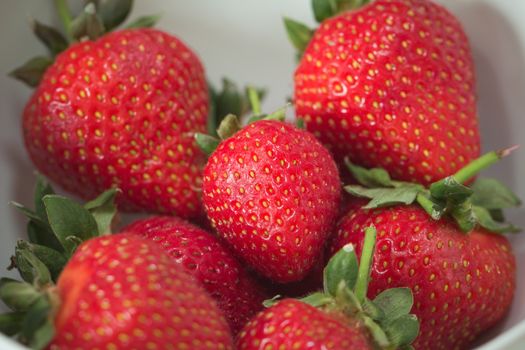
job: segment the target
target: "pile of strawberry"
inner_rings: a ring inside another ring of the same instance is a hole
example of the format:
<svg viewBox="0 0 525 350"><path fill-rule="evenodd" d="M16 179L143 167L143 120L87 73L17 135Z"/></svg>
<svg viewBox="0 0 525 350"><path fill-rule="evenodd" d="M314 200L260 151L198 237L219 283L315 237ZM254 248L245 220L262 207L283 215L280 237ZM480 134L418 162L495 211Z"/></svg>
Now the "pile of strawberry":
<svg viewBox="0 0 525 350"><path fill-rule="evenodd" d="M511 306L516 284L516 267L511 245L503 233L520 231L504 221L503 209L520 205L519 198L495 179L476 178L479 172L508 155L514 147L481 155L476 107L474 67L467 39L458 21L445 9L428 0L312 0L314 14L320 25L315 31L291 19L285 19L286 29L299 55L293 102L298 123L285 122L285 109L264 115L259 104L262 92L250 87L243 93L227 79L221 92L209 87L200 59L178 38L150 27L156 18L144 17L121 29L115 29L129 16L132 0L88 1L84 11L73 19L65 0L56 0L65 33L34 21L34 32L50 50L50 57L34 58L11 74L36 88L23 113L23 136L29 155L38 171L69 193L91 200L82 205L56 193L44 176L38 176L33 209L14 203L28 218L28 239L19 241L9 267L18 269L22 280L0 279L0 298L11 311L0 316L0 331L35 349L335 349L464 349L505 316ZM154 215L121 227L117 208L123 212L144 212ZM251 117L243 121L239 118L251 111Z"/></svg>

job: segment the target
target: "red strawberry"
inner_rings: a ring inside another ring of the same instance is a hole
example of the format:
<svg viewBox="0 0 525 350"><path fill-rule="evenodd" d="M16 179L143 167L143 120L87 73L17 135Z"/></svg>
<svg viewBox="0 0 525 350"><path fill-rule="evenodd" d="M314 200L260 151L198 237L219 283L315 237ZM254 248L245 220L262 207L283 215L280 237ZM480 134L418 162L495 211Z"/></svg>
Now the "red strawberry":
<svg viewBox="0 0 525 350"><path fill-rule="evenodd" d="M208 108L207 88L202 65L196 55L177 38L154 29L136 29L113 32L97 40L75 44L59 55L54 63L47 71L24 111L24 137L27 149L35 165L40 171L67 190L88 199L112 185L123 190L119 200L125 210L143 210L177 214L184 217L196 217L200 212L199 196L200 168L204 160L193 139L193 131L205 131Z"/></svg>
<svg viewBox="0 0 525 350"><path fill-rule="evenodd" d="M372 229L368 238L367 252L360 259L362 264L358 270L356 257L351 245L346 246L330 261L325 271L325 292L313 294L301 300L285 299L259 314L249 322L240 334L237 346L238 350L278 349L282 350L303 349L326 349L339 350L356 349L360 350L408 348L409 344L416 336L419 329L417 319L409 313L412 306L412 297L410 291L405 288L393 289L385 292L372 301L365 298L369 269L374 248L375 231Z"/></svg>
<svg viewBox="0 0 525 350"><path fill-rule="evenodd" d="M337 312L323 312L308 304L292 299L285 299L259 315L250 322L240 336L237 348L241 350L255 350L264 349L263 345L272 344L267 348L284 350L301 349L321 349L340 350L354 349L359 350L374 349L366 333L357 322L353 323L345 319L344 315ZM325 344L323 348L321 344Z"/></svg>
<svg viewBox="0 0 525 350"><path fill-rule="evenodd" d="M263 301L269 298L263 291L261 286L249 275L233 255L229 248L221 241L204 230L175 217L153 217L137 221L125 228L125 232L133 232L158 243L181 265L200 282L217 302L228 320L233 333L236 334L249 319L262 308Z"/></svg>
<svg viewBox="0 0 525 350"><path fill-rule="evenodd" d="M480 145L476 107L474 66L467 38L458 20L444 8L428 0L377 0L361 8L344 12L323 21L306 48L295 73L295 104L298 117L304 119L307 128L332 150L339 162L347 155L354 163L369 167L378 166L386 169L396 179L428 184L453 173L479 155ZM308 38L310 31L288 19L287 27L303 30ZM292 37L301 49L307 44ZM317 10L318 19L329 17Z"/></svg>
<svg viewBox="0 0 525 350"><path fill-rule="evenodd" d="M325 241L333 226L340 198L340 186L337 168L329 153L310 133L278 121L261 120L252 123L219 144L216 150L212 153L204 170L203 181L203 202L209 218L219 234L227 240L238 254L260 273L277 282L290 282L299 280L307 274L318 258Z"/></svg>
<svg viewBox="0 0 525 350"><path fill-rule="evenodd" d="M47 313L54 324L54 334L35 331L32 347L43 348L45 336L53 337L47 349L126 349L130 347L140 349L174 349L189 348L234 349L227 323L219 309L204 289L194 282L175 261L157 245L134 234L123 234L94 238L81 245L61 273L56 286L44 288L44 294L34 305L40 303L40 309L33 308L27 315L28 319L34 317L33 322L42 322L45 318L36 318L36 310ZM27 289L28 284L21 282L7 282L18 284Z"/></svg>
<svg viewBox="0 0 525 350"><path fill-rule="evenodd" d="M414 206L399 206L394 208L369 210L359 209L349 211L339 224L331 249L332 254L347 243L353 243L359 253L362 246L364 229L373 223L378 230L377 251L372 271L369 296L373 297L385 289L395 287L409 287L413 290L415 302L414 312L421 321L421 332L415 343L415 347L421 349L449 349L464 348L477 336L500 320L508 310L512 302L516 281L515 259L508 241L504 236L490 233L483 229L476 230L467 235L460 231L454 223L448 220L433 221L421 208Z"/></svg>
<svg viewBox="0 0 525 350"><path fill-rule="evenodd" d="M516 285L516 270L515 259L507 239L495 232L515 232L516 228L501 222L503 218L502 209L519 205L520 201L511 191L494 179L478 179L470 188L463 185L484 168L510 153L511 148L496 152L490 152L473 161L453 175L434 183L427 189L419 185L393 181L384 170L378 168L367 170L349 163L349 168L354 176L363 186L351 185L344 188L351 194L372 199L367 204L358 199L349 207L347 215L341 219L330 247L331 255L347 243L354 244L358 252L363 244L363 230L373 224L378 230L377 250L372 271L369 296L373 297L387 288L399 286L411 288L414 292L415 306L414 312L421 320L421 333L414 346L421 349L452 349L465 348L482 332L492 326L504 316L511 304Z"/></svg>

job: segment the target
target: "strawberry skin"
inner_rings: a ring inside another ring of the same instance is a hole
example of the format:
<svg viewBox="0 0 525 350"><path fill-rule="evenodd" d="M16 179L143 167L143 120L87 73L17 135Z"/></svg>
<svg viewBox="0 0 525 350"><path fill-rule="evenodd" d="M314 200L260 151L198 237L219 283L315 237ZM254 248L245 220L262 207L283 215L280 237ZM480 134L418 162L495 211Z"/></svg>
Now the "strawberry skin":
<svg viewBox="0 0 525 350"><path fill-rule="evenodd" d="M476 109L474 68L467 37L457 19L443 7L426 0L378 0L357 10L345 12L322 23L306 49L295 74L295 104L298 117L304 119L307 128L332 150L338 162L348 155L352 162L367 167L383 167L396 179L429 184L455 172L480 154L480 144Z"/></svg>
<svg viewBox="0 0 525 350"><path fill-rule="evenodd" d="M262 287L251 277L226 245L213 235L183 220L173 217L161 217L157 216L135 222L124 229L124 231L136 233L159 244L181 265L203 285L208 292L215 300L224 313L234 334L238 333L244 324L253 316L262 309L264 300L270 297L263 292Z"/></svg>
<svg viewBox="0 0 525 350"><path fill-rule="evenodd" d="M341 189L337 168L328 151L309 133L282 122L262 120L251 124L220 144L210 157L203 173L203 203L212 224L242 258L263 275L277 282L290 282L299 280L307 274L318 258L325 241L335 222Z"/></svg>
<svg viewBox="0 0 525 350"><path fill-rule="evenodd" d="M193 131L205 131L208 108L208 96L203 67L195 54L177 38L154 29L133 29L113 32L96 41L86 41L73 45L57 57L55 63L48 68L40 84L24 110L23 125L25 143L31 159L40 171L68 191L89 199L109 187L119 187L122 191L118 199L123 210L174 213L183 217L198 217L202 211L197 190L201 182L201 170L204 160L193 139Z"/></svg>
<svg viewBox="0 0 525 350"><path fill-rule="evenodd" d="M285 350L300 349L319 349L341 350L354 349L359 350L374 349L366 335L366 331L360 327L357 322L353 325L351 321L336 312L324 312L302 302L291 299L285 299L268 309L260 313L252 320L246 326L240 333L237 343L237 350L252 350L275 349Z"/></svg>
<svg viewBox="0 0 525 350"><path fill-rule="evenodd" d="M376 250L369 288L369 297L373 297L383 290L394 287L410 287L414 295L414 312L422 322L420 334L414 343L415 349L463 349L476 337L499 321L508 310L511 304L516 284L516 270L515 259L508 241L505 237L482 230L476 230L467 235L461 232L453 222L446 220L434 221L421 208L413 206L373 210L373 211L354 208L340 222L330 248L332 254L347 243L353 243L358 253L362 248L364 228L374 224L378 231Z"/></svg>
<svg viewBox="0 0 525 350"><path fill-rule="evenodd" d="M48 349L125 349L129 348L142 349L177 349L188 348L233 349L232 342L227 323L221 312L202 287L195 283L172 258L157 245L133 234L126 233L93 239L80 246L61 274L56 287L61 301L55 322L56 335Z"/></svg>

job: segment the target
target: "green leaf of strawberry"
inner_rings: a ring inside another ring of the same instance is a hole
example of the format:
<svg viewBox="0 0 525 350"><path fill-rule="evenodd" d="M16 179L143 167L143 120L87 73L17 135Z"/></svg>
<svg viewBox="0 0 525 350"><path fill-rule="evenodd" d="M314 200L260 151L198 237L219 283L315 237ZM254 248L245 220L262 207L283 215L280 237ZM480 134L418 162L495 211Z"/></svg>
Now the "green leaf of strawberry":
<svg viewBox="0 0 525 350"><path fill-rule="evenodd" d="M143 28L147 28L154 27L161 17L161 15L149 15L147 16L143 16L138 18L127 25L125 27L126 29Z"/></svg>
<svg viewBox="0 0 525 350"><path fill-rule="evenodd" d="M95 5L92 3L88 3L85 7L83 12L76 18L72 21L71 26L71 33L72 37L78 41L81 41L85 39L95 40L102 36L105 32L104 24L101 19L97 14Z"/></svg>
<svg viewBox="0 0 525 350"><path fill-rule="evenodd" d="M115 198L118 191L115 189L111 189L104 192L95 199L84 204L84 208L88 210L93 217L97 225L97 230L100 235L111 233L111 225L116 213Z"/></svg>
<svg viewBox="0 0 525 350"><path fill-rule="evenodd" d="M133 0L107 0L102 2L97 6L97 10L101 18L105 28L109 31L117 27L124 22L129 15L131 11L133 4Z"/></svg>
<svg viewBox="0 0 525 350"><path fill-rule="evenodd" d="M39 83L43 75L46 70L53 62L50 58L39 56L31 59L18 68L9 73L9 76L21 81L31 87L36 87Z"/></svg>
<svg viewBox="0 0 525 350"><path fill-rule="evenodd" d="M490 178L479 178L472 186L473 193L471 199L473 204L490 210L517 207L521 205L521 200L506 186L497 180Z"/></svg>
<svg viewBox="0 0 525 350"><path fill-rule="evenodd" d="M76 245L67 238L74 236L78 237L84 240L94 237L98 235L98 230L97 223L89 211L70 199L56 195L46 195L43 199L49 223L54 233L68 254L72 254Z"/></svg>
<svg viewBox="0 0 525 350"><path fill-rule="evenodd" d="M463 185L479 172L510 154L514 147L495 152L490 152L476 159L461 169L455 174L433 183L426 189L422 185L399 181L393 181L385 170L380 168L366 169L351 163L349 159L345 160L347 167L360 185L351 185L345 186L345 190L353 196L371 199L363 208L371 209L397 205L409 205L417 202L433 219L438 220L448 214L454 219L463 232L469 232L479 225L495 232L516 232L517 228L511 225L500 224L503 219L502 208L518 206L521 202L507 187L495 180L480 180L471 187Z"/></svg>
<svg viewBox="0 0 525 350"><path fill-rule="evenodd" d="M52 282L51 274L49 270L45 264L32 252L28 249L17 249L15 254L17 267L19 271L21 276L26 282L30 283L34 283L40 286L46 285Z"/></svg>
<svg viewBox="0 0 525 350"><path fill-rule="evenodd" d="M32 20L32 29L35 34L48 49L53 56L54 56L66 49L68 45L68 43L66 39L59 31L52 27L43 24L36 20Z"/></svg>
<svg viewBox="0 0 525 350"><path fill-rule="evenodd" d="M15 311L27 311L30 307L41 295L32 284L4 278L0 279L0 299L11 309Z"/></svg>
<svg viewBox="0 0 525 350"><path fill-rule="evenodd" d="M294 20L285 17L284 22L286 31L291 42L298 52L300 57L306 48L313 35L313 31L306 25Z"/></svg>
<svg viewBox="0 0 525 350"><path fill-rule="evenodd" d="M61 252L44 245L41 245L21 240L17 242L15 250L15 261L18 268L22 274L22 270L26 271L26 270L31 267L24 263L24 260L20 258L21 251L27 250L42 262L47 267L52 278L55 282L67 261L66 256ZM26 281L35 279L31 274L26 273Z"/></svg>
<svg viewBox="0 0 525 350"><path fill-rule="evenodd" d="M10 312L8 313L0 314L0 332L8 336L13 336L19 333L22 326L23 321L26 315L22 312Z"/></svg>
<svg viewBox="0 0 525 350"><path fill-rule="evenodd" d="M371 1L369 0L312 0L312 7L315 19L319 23L342 12L347 10L356 9L365 5Z"/></svg>
<svg viewBox="0 0 525 350"><path fill-rule="evenodd" d="M324 277L324 281L325 293L335 297L341 281L343 281L348 288L353 289L357 280L358 274L358 265L357 258L354 252L354 248L351 244L344 247L336 254L330 260L325 268Z"/></svg>

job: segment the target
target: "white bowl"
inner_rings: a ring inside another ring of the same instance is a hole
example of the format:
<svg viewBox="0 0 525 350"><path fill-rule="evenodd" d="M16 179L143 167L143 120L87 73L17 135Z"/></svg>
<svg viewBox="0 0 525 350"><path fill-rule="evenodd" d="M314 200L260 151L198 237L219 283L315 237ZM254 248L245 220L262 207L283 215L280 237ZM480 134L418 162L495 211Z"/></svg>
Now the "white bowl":
<svg viewBox="0 0 525 350"><path fill-rule="evenodd" d="M193 1L174 0L170 1L151 0L138 2L132 16L155 13L162 14L159 27L179 36L199 53L205 64L210 79L217 83L223 75L242 83L252 83L270 88L270 92L264 104L267 111L278 109L292 92L292 75L294 67L294 53L287 41L280 17L287 15L314 24L308 1L207 0ZM523 143L522 133L525 128L525 33L525 1L511 0L440 0L460 18L470 38L477 68L480 121L484 151ZM6 77L5 73L37 53L44 54L44 49L33 37L25 20L32 15L45 23L56 22L51 1L18 0L0 2L0 141L0 221L1 225L0 266L7 266L15 241L24 234L25 219L7 204L11 199L25 203L32 203L33 168L23 148L20 126L21 111L30 93L29 89ZM488 333L480 350L525 349L525 236L511 237L518 262L518 286L512 311L497 329ZM521 198L525 198L525 172L525 150L521 150L485 173L499 178L515 189ZM512 212L509 218L521 226L525 226L525 211L521 209ZM0 349L9 350L24 349L0 335Z"/></svg>

